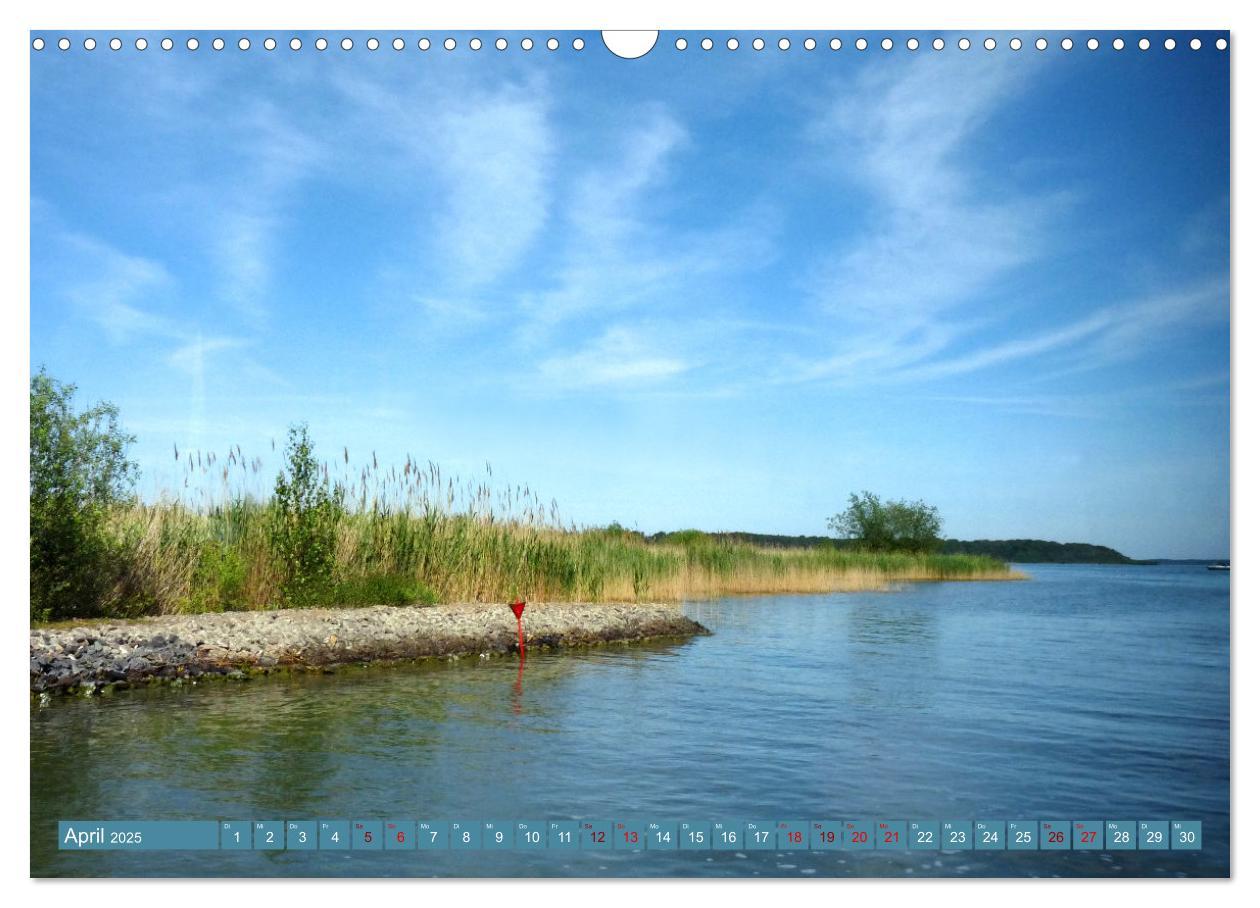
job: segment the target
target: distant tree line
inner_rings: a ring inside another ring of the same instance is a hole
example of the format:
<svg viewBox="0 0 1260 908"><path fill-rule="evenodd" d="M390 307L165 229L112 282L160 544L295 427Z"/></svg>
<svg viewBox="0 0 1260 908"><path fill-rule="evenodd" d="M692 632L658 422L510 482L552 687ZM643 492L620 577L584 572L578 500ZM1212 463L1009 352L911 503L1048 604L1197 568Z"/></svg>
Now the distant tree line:
<svg viewBox="0 0 1260 908"><path fill-rule="evenodd" d="M959 554L984 555L1010 563L1149 564L1157 562L1133 559L1114 549L1103 546L1084 543L1062 543L1039 539L975 540L942 539L937 554ZM827 547L842 549L859 549L861 540L821 536L765 534L733 531L708 533L692 530L683 532L688 540L699 534L714 541L740 543L765 548L804 549ZM680 534L660 532L644 536L647 542L660 544L677 543Z"/></svg>
<svg viewBox="0 0 1260 908"><path fill-rule="evenodd" d="M873 552L930 553L939 550L942 521L936 508L922 501L884 500L869 491L849 495L849 507L828 519L827 525L837 536L787 536L742 532L723 532L709 533L694 529L658 533L643 537L650 543L684 545L705 541L729 542L765 547L796 548L844 548ZM627 532L614 523L608 531Z"/></svg>
<svg viewBox="0 0 1260 908"><path fill-rule="evenodd" d="M836 547L838 541L833 537L804 535L792 536L738 531L722 532L704 532L697 530L684 530L686 531L660 532L643 536L648 543L677 543L681 534L700 534L714 541L736 543L768 548L809 549L821 546Z"/></svg>
<svg viewBox="0 0 1260 908"><path fill-rule="evenodd" d="M928 552L988 556L1005 562L1036 563L1148 564L1156 562L1133 559L1112 548L1085 543L1063 543L1039 539L975 540L942 539L940 533L942 524L937 509L920 501L882 500L872 492L851 494L848 509L828 519L828 525L838 536L785 535L742 532L705 532L694 529L650 534L642 537L651 544L689 544L704 540L745 544L767 548L806 549L822 547L872 551ZM617 532L632 532L614 524Z"/></svg>
<svg viewBox="0 0 1260 908"><path fill-rule="evenodd" d="M1082 543L1062 543L1034 539L980 540L966 541L949 539L943 542L940 551L945 554L964 554L987 555L1007 562L1024 563L1086 563L1109 564L1136 564L1153 563L1132 559L1113 549L1104 546Z"/></svg>

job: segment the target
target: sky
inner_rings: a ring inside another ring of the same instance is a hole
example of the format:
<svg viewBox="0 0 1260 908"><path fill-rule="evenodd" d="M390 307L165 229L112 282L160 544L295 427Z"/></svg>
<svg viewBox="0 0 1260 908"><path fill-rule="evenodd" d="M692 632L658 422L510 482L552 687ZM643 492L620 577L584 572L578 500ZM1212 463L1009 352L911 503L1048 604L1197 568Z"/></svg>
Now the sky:
<svg viewBox="0 0 1260 908"><path fill-rule="evenodd" d="M483 49L417 49L418 33L404 33L406 50L368 50L359 32L353 50L302 48L236 48L237 33L164 52L154 32L144 52L123 32L124 48L31 51L31 365L78 386L80 402L113 401L132 434L145 497L177 492L184 475L172 452L241 450L274 470L288 425L306 421L320 453L401 465L409 456L470 477L492 464L496 484L527 484L580 526L615 522L647 532L683 528L819 535L855 490L936 504L950 538L1038 538L1109 545L1133 557L1217 558L1229 554L1229 52L1137 47L1138 34L1125 34L1126 49L1049 46L994 50L928 47L856 50L854 33L806 52L800 32L779 52L777 31L758 52L742 32L738 51L665 32L647 57L622 61L587 32L583 50L518 47L498 52L485 32Z"/></svg>

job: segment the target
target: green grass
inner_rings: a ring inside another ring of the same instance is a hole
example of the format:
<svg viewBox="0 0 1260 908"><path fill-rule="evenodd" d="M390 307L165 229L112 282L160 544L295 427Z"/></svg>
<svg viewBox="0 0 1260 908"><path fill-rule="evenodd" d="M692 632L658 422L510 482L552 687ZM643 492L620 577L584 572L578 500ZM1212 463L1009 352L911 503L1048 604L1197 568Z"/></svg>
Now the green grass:
<svg viewBox="0 0 1260 908"><path fill-rule="evenodd" d="M328 524L306 529L333 542L329 574L293 587L276 548L278 507L274 499L260 500L230 489L228 467L216 502L208 495L118 506L108 514L107 528L115 561L108 592L98 601L85 604L78 617L115 617L305 606L398 605L464 601L658 601L740 594L882 589L902 581L1011 579L1020 576L998 561L981 556L872 553L822 546L812 549L769 549L684 531L654 542L620 527L585 529L560 525L554 503L545 507L527 487L493 493L488 483L462 483L443 477L434 464L422 469L409 459L404 470L350 469L347 452L342 477L325 480L338 486L338 509L312 517ZM199 472L219 471L213 457L206 457Z"/></svg>

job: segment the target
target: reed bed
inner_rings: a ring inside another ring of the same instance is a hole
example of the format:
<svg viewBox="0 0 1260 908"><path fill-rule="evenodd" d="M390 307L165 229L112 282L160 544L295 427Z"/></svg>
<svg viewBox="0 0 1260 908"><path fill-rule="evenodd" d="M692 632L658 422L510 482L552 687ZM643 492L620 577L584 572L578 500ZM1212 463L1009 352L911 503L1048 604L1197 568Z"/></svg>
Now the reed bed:
<svg viewBox="0 0 1260 908"><path fill-rule="evenodd" d="M374 453L366 466L352 467L349 452L321 467L320 482L337 501L328 531L334 543L329 581L298 604L286 597L275 548L276 500L259 494L256 480L266 476L261 458L245 459L236 447L225 459L212 454L174 452L186 472L183 493L115 507L107 524L117 553L118 575L106 600L93 611L112 616L274 608L286 605L355 605L507 600L515 596L534 601L673 601L726 595L878 590L900 582L1015 579L1021 576L1000 562L980 556L863 552L839 548L769 549L686 532L664 542L648 542L641 534L618 527L586 528L562 524L555 502L545 502L526 486L495 489L490 465L476 482L446 476L437 465L407 458L402 468L382 468Z"/></svg>

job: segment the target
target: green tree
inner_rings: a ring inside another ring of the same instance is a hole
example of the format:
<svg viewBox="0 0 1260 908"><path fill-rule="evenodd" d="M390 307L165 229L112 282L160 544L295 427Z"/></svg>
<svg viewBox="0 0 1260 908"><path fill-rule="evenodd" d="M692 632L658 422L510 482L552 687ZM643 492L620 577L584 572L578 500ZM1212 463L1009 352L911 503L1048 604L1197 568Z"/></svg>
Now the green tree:
<svg viewBox="0 0 1260 908"><path fill-rule="evenodd" d="M272 546L281 574L281 586L287 605L312 604L331 589L334 574L337 529L344 512L338 489L330 489L324 470L315 458L314 447L305 423L290 427L285 466L276 478L271 535Z"/></svg>
<svg viewBox="0 0 1260 908"><path fill-rule="evenodd" d="M828 527L842 537L854 540L860 547L873 551L897 551L920 552L934 551L940 546L942 521L936 508L921 501L897 500L883 501L874 493L865 491L850 495L848 509L829 518Z"/></svg>
<svg viewBox="0 0 1260 908"><path fill-rule="evenodd" d="M118 409L105 401L79 413L74 406L75 385L58 382L42 368L30 381L30 615L36 621L82 617L98 614L116 573L116 551L106 531L108 508L130 497L137 469L126 453L135 438L120 429Z"/></svg>

